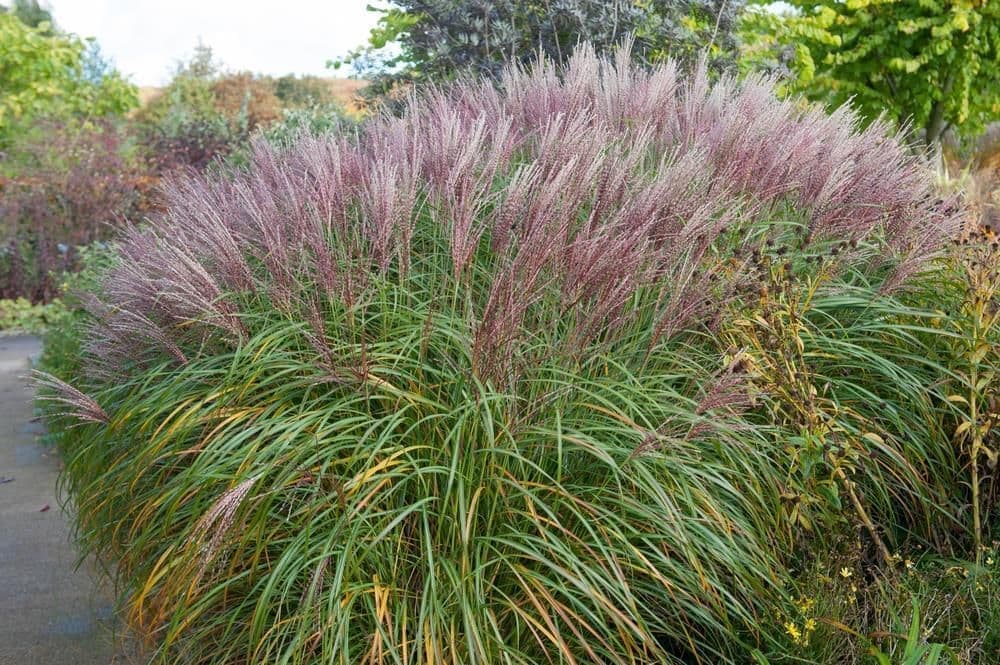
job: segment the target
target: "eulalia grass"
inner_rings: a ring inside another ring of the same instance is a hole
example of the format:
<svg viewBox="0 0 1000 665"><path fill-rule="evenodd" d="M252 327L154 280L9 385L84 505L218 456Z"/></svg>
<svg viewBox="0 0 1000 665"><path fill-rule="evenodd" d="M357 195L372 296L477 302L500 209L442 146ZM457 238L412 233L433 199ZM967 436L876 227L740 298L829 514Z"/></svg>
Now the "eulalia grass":
<svg viewBox="0 0 1000 665"><path fill-rule="evenodd" d="M542 62L529 71L512 70L498 84L468 82L413 98L402 117L374 120L353 136L303 138L289 148L256 144L248 170L228 177L192 177L169 185L164 216L123 236L113 265L89 300L81 370L45 386L88 421L60 435L83 546L113 562L130 624L148 639L156 660L171 663L733 663L784 648L780 613L795 593L790 565L806 544L864 521L886 549L906 540L962 542L964 527L950 510L963 473L931 382L936 368L911 359L937 344L906 290L956 229L957 208L936 198L922 163L878 123L863 129L848 109L829 115L776 99L767 80L709 82L702 70L682 79L672 63L645 72L630 66L628 52L603 62L584 47L564 71Z"/></svg>

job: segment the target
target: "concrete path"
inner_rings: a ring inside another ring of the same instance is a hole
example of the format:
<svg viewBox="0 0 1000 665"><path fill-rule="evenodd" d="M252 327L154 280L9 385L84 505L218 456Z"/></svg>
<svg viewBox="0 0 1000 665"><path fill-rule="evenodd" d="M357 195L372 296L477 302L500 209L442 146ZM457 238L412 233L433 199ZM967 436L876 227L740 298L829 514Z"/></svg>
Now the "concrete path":
<svg viewBox="0 0 1000 665"><path fill-rule="evenodd" d="M77 555L70 540L70 529L55 492L60 463L56 451L38 441L43 427L33 422L32 391L23 378L29 370L29 358L40 352L40 340L30 337L0 337L0 665L107 665L133 662L115 646L122 640L114 635L114 612L110 594L97 586L95 572L86 563L76 567Z"/></svg>

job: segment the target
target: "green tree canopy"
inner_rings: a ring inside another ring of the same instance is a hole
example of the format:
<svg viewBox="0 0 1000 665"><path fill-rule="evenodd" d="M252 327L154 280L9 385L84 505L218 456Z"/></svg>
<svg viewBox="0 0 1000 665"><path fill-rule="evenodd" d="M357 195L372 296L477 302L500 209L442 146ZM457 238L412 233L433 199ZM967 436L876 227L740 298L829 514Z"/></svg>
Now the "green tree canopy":
<svg viewBox="0 0 1000 665"><path fill-rule="evenodd" d="M646 64L670 57L687 61L707 51L711 67L724 70L735 62L736 45L734 35L737 15L745 0L394 0L388 9L368 8L383 13L367 44L347 58L375 83L368 90L379 95L399 84L445 80L463 72L495 77L509 61L529 62L540 53L558 63L564 62L580 41L590 42L598 53L607 53L630 35L634 40L633 56ZM398 44L398 52L386 48Z"/></svg>
<svg viewBox="0 0 1000 665"><path fill-rule="evenodd" d="M98 117L121 114L138 105L137 89L113 69L88 66L88 54L96 54L93 50L88 51L89 41L53 30L50 24L44 21L33 27L26 24L12 12L0 13L0 143L4 143L14 126L41 117Z"/></svg>
<svg viewBox="0 0 1000 665"><path fill-rule="evenodd" d="M36 0L14 0L9 7L0 5L0 13L10 13L27 25L31 27L37 27L44 23L49 23L51 28L54 23L50 11Z"/></svg>
<svg viewBox="0 0 1000 665"><path fill-rule="evenodd" d="M813 99L839 105L849 100L865 115L873 118L884 112L899 123L910 122L928 144L938 141L949 127L965 133L979 132L987 121L1000 117L1000 1L983 0L785 0L794 10L780 16L770 11L748 12L749 28L759 39L754 55L766 50L791 69L790 88Z"/></svg>

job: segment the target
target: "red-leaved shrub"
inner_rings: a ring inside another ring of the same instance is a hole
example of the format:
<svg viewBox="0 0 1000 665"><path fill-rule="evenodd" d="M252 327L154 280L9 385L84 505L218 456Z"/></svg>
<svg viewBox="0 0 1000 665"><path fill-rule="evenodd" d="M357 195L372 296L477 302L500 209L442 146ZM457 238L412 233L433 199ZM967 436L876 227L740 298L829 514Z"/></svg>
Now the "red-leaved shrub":
<svg viewBox="0 0 1000 665"><path fill-rule="evenodd" d="M89 128L75 128L53 121L35 129L36 137L18 147L19 166L16 175L4 182L0 204L0 298L25 297L36 302L46 301L58 294L58 279L61 272L75 268L76 247L112 236L123 223L139 219L150 208L155 180L148 176L139 162L128 155L123 131L108 122Z"/></svg>

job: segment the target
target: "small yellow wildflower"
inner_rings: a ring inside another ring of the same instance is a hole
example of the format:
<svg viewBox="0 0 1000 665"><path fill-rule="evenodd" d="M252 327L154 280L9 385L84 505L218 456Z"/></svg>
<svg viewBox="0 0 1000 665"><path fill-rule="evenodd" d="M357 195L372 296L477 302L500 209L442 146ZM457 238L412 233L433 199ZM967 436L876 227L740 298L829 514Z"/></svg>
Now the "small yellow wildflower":
<svg viewBox="0 0 1000 665"><path fill-rule="evenodd" d="M808 633L814 632L817 626L817 622L812 618L810 618L805 621L804 626L805 631Z"/></svg>
<svg viewBox="0 0 1000 665"><path fill-rule="evenodd" d="M846 579L849 578L853 575L853 573L849 568L845 567L843 567L840 571L841 578L842 577Z"/></svg>
<svg viewBox="0 0 1000 665"><path fill-rule="evenodd" d="M907 558L904 563L905 567L909 570L911 570L914 568L914 564L911 560Z"/></svg>
<svg viewBox="0 0 1000 665"><path fill-rule="evenodd" d="M994 563L994 559L991 557L987 557L986 562L987 565L993 565Z"/></svg>
<svg viewBox="0 0 1000 665"><path fill-rule="evenodd" d="M801 639L801 632L797 626L794 622L786 622L784 625L785 631L792 639L794 643L798 644Z"/></svg>

